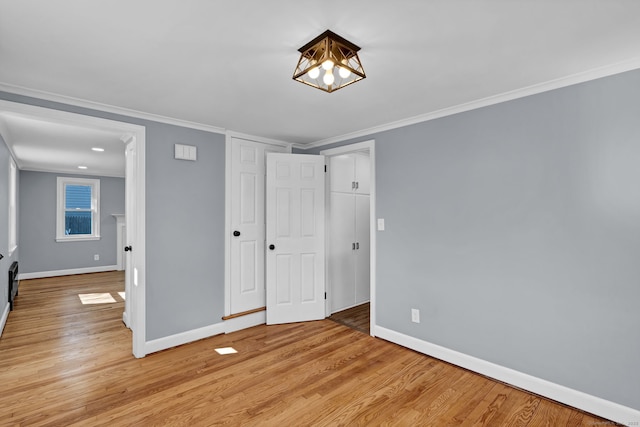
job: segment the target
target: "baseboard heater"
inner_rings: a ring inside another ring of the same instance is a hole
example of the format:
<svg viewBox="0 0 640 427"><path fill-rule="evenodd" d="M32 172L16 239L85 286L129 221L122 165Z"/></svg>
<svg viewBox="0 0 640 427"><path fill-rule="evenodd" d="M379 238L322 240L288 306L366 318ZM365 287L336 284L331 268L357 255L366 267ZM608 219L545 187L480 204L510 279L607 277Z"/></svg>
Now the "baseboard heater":
<svg viewBox="0 0 640 427"><path fill-rule="evenodd" d="M16 261L11 264L11 265L8 271L8 288L9 286L8 298L10 306L10 310L13 310L15 297L17 296L18 292L18 287L19 283L18 276L18 262Z"/></svg>

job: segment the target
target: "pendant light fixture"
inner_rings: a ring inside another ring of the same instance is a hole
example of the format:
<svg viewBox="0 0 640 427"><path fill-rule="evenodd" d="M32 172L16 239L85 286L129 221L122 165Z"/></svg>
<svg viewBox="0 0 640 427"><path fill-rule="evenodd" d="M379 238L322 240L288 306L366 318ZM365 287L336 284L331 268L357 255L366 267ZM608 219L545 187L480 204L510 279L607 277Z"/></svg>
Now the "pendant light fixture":
<svg viewBox="0 0 640 427"><path fill-rule="evenodd" d="M363 79L366 77L358 56L359 47L331 31L327 30L323 33L299 49L301 55L292 79L327 92L332 92Z"/></svg>

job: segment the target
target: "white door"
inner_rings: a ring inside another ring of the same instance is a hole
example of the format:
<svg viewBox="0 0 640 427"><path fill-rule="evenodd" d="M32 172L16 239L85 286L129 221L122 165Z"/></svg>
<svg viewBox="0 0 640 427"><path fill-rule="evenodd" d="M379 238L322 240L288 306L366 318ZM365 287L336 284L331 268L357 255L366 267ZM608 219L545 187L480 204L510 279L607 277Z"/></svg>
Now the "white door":
<svg viewBox="0 0 640 427"><path fill-rule="evenodd" d="M323 319L325 310L324 231L324 156L312 155L269 153L267 159L266 202L267 243L266 264L267 324L285 323Z"/></svg>
<svg viewBox="0 0 640 427"><path fill-rule="evenodd" d="M355 201L355 232L356 250L354 251L355 259L355 305L361 304L370 300L370 195L354 195ZM368 190L368 180L366 180L367 184L367 192Z"/></svg>
<svg viewBox="0 0 640 427"><path fill-rule="evenodd" d="M265 153L288 151L287 147L266 144L233 137L232 141L231 190L231 222L230 261L230 314L240 313L265 306L265 272L264 268L265 246Z"/></svg>
<svg viewBox="0 0 640 427"><path fill-rule="evenodd" d="M331 313L343 310L354 306L356 299L354 284L355 270L354 258L356 249L355 224L355 198L353 194L331 191L330 196L330 243L328 257L328 275L330 289Z"/></svg>
<svg viewBox="0 0 640 427"><path fill-rule="evenodd" d="M133 256L132 245L134 240L136 207L135 193L136 183L134 171L136 150L136 143L134 138L126 145L125 152L125 224L124 228L125 232L123 237L124 253L125 287L125 310L123 316L123 321L128 328L133 329L132 303L133 295L132 288L134 280Z"/></svg>

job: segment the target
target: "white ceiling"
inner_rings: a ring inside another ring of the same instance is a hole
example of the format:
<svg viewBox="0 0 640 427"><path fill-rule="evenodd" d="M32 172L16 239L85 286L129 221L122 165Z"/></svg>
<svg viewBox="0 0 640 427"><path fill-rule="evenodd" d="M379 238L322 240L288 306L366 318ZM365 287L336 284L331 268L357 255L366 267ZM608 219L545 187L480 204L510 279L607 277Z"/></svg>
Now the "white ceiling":
<svg viewBox="0 0 640 427"><path fill-rule="evenodd" d="M458 106L612 65L640 59L640 0L347 0L338 1L276 0L213 1L207 0L118 0L102 1L0 0L0 89L18 92L28 90L107 105L289 142L305 144L325 140ZM328 28L363 48L359 54L367 75L365 80L331 94L294 82L291 77L298 58L297 49Z"/></svg>
<svg viewBox="0 0 640 427"><path fill-rule="evenodd" d="M48 171L77 174L124 177L125 166L123 131L86 125L71 124L33 114L27 114L4 111L0 108L0 132L14 154L19 168L23 170ZM93 148L103 149L103 151L94 151ZM85 169L78 169L79 165Z"/></svg>

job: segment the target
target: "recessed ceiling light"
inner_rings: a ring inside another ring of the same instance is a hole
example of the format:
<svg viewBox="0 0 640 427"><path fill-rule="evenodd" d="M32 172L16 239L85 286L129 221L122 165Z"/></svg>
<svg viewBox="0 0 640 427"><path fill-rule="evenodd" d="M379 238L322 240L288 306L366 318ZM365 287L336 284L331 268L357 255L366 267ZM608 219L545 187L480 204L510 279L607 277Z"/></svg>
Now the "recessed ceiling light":
<svg viewBox="0 0 640 427"><path fill-rule="evenodd" d="M83 170L88 168L86 167L88 166L78 166L78 169L83 169Z"/></svg>
<svg viewBox="0 0 640 427"><path fill-rule="evenodd" d="M97 147L93 147L92 150L98 152L103 152L105 151L104 148Z"/></svg>

